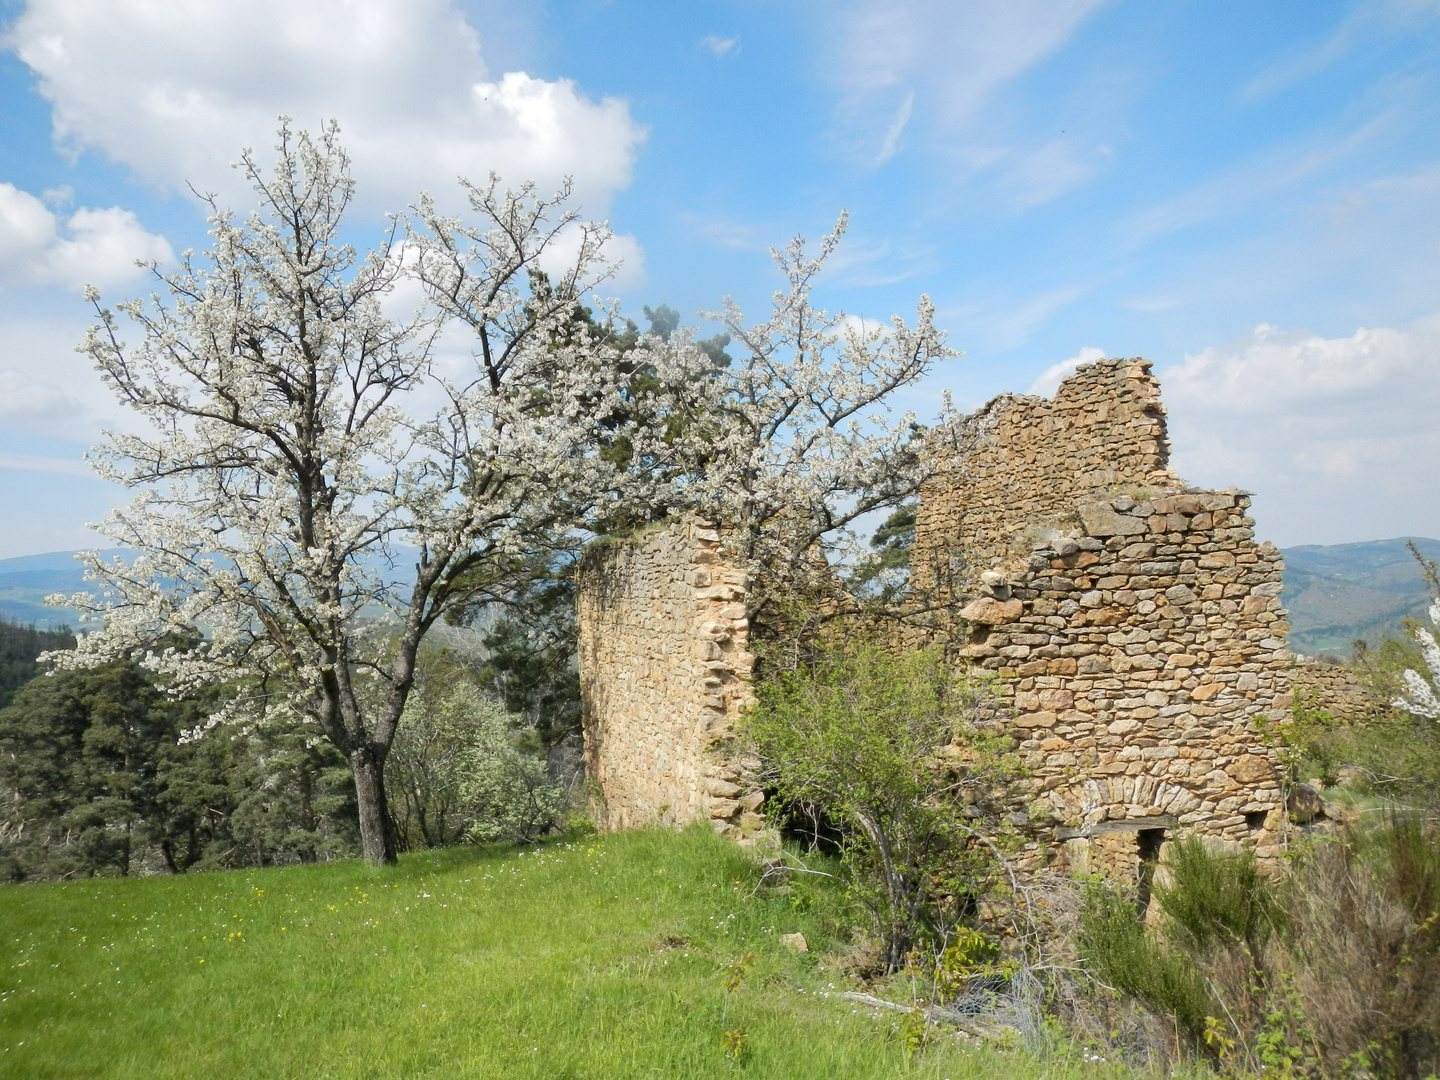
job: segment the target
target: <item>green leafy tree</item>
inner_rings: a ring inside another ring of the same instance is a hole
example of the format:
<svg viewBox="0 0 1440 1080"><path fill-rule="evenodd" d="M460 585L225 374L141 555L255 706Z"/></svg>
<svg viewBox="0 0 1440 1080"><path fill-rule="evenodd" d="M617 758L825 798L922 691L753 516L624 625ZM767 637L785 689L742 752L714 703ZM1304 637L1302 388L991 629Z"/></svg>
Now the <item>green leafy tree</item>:
<svg viewBox="0 0 1440 1080"><path fill-rule="evenodd" d="M462 686L455 691L448 707L465 712L470 725L469 744L462 754L461 804L466 820L465 839L480 843L503 841L520 843L534 841L561 824L570 800L565 785L549 776L544 758L537 755L514 726L498 700L476 689Z"/></svg>
<svg viewBox="0 0 1440 1080"><path fill-rule="evenodd" d="M474 672L445 652L423 656L420 674L392 754L392 772L396 826L403 846L408 850L448 846L463 840L468 823L462 788L477 728L473 691Z"/></svg>

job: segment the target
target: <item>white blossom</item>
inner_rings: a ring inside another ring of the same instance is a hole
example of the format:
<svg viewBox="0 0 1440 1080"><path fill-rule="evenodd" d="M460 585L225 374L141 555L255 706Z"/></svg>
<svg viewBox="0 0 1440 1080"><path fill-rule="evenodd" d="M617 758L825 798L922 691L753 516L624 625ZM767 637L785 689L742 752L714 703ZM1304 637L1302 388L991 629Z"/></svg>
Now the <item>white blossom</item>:
<svg viewBox="0 0 1440 1080"><path fill-rule="evenodd" d="M701 514L725 525L732 550L750 569L762 594L834 585L833 564L843 559L855 519L913 496L933 466L922 450L915 414L894 415L888 402L899 389L915 384L939 361L960 356L933 323L934 307L928 296L920 296L913 327L896 315L888 325L866 322L816 307L811 297L815 280L846 229L844 215L812 259L799 238L772 256L786 280L766 321L749 326L737 305L729 299L712 317L722 321L743 355L699 384L708 420L690 428L692 467L684 494ZM669 343L667 380L673 384L705 366L706 357L683 336ZM940 424L952 418L944 397Z"/></svg>
<svg viewBox="0 0 1440 1080"><path fill-rule="evenodd" d="M1426 676L1408 668L1402 675L1405 685L1405 693L1393 701L1392 705L1416 716L1440 721L1440 699L1435 692L1435 686L1440 683L1440 646L1431 630L1422 626L1415 626L1414 637L1420 648L1427 670ZM1429 607L1428 615L1433 625L1440 626L1440 598Z"/></svg>
<svg viewBox="0 0 1440 1080"><path fill-rule="evenodd" d="M90 455L98 471L137 493L97 528L134 555L88 559L89 576L104 588L101 602L84 593L66 600L101 622L61 664L82 665L138 653L179 692L222 681L253 689L233 696L228 716L288 724L316 724L345 755L355 776L365 854L374 860L394 858L383 790L383 764L412 685L419 642L445 612L502 596L529 553L571 542L575 522L627 480L595 453L597 424L614 413L618 394L614 352L571 325L578 300L609 272L599 253L609 231L589 224L571 268L545 288L530 273L574 215L532 192L467 187L478 225L441 218L422 200L419 229L392 228L378 249L362 257L340 238L344 212L354 189L334 125L315 139L282 126L275 174L267 179L247 152L241 165L259 193L262 212L240 222L212 206L210 250L166 275L153 266L157 293L104 310L82 346L118 397L147 422L141 433L113 432ZM441 377L436 345L445 324L459 319L474 332L474 360L460 376ZM432 302L403 322L383 310L407 275L422 281ZM122 340L122 315L138 335L133 347Z"/></svg>

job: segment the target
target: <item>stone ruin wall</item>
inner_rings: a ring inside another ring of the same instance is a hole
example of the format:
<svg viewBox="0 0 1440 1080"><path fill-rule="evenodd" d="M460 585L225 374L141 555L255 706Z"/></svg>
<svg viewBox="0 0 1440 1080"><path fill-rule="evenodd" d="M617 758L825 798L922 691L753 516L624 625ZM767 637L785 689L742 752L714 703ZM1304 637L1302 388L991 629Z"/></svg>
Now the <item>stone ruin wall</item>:
<svg viewBox="0 0 1440 1080"><path fill-rule="evenodd" d="M921 494L911 572L918 593L956 608L961 621L950 648L978 668L1000 677L995 686L1028 777L1029 865L1088 870L1101 867L1139 877L1165 837L1179 830L1253 844L1262 860L1276 858L1283 816L1278 774L1255 726L1256 717L1283 714L1289 705L1287 623L1280 603L1282 560L1272 544L1255 544L1246 493L1189 489L1169 470L1164 408L1148 361L1107 359L1078 369L1049 400L1011 394L998 397L965 421L940 451L945 467Z"/></svg>
<svg viewBox="0 0 1440 1080"><path fill-rule="evenodd" d="M713 750L729 736L730 725L749 701L753 658L747 650L746 574L720 561L720 533L694 518L629 537L604 540L588 550L579 570L579 648L587 774L599 790L601 826L616 829L667 821L680 824L709 818L722 832L761 826L757 812L764 794L742 789L744 760L723 758Z"/></svg>
<svg viewBox="0 0 1440 1080"><path fill-rule="evenodd" d="M1298 705L1308 708L1322 710L1336 718L1348 722L1362 722L1382 716L1391 709L1389 702L1366 689L1352 669L1336 661L1323 658L1296 663L1291 673L1293 695Z"/></svg>
<svg viewBox="0 0 1440 1080"><path fill-rule="evenodd" d="M1244 492L1190 490L1171 471L1158 383L1143 360L1104 360L1077 370L1050 400L1014 395L1001 396L968 418L937 451L945 467L922 492L912 563L913 584L954 617L942 637L959 660L996 675L1002 715L1029 774L1026 859L1031 868L1105 869L1142 879L1161 842L1178 829L1253 845L1267 861L1277 856L1283 804L1276 771L1254 719L1289 707L1287 627L1280 600L1282 562L1273 545L1255 543ZM707 818L733 835L758 827L761 792L747 793L743 767L718 750L749 696L743 573L723 566L718 532L692 520L592 550L581 571L580 644L587 758L610 827Z"/></svg>

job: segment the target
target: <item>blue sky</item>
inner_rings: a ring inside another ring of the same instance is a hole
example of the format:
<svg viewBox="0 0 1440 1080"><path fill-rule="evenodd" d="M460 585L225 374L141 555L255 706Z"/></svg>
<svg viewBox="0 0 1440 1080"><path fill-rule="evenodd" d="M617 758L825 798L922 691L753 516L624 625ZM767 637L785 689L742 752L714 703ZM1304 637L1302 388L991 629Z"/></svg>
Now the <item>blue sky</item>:
<svg viewBox="0 0 1440 1080"><path fill-rule="evenodd" d="M932 413L944 388L969 407L1003 391L1052 390L1067 361L1099 355L1144 355L1155 362L1169 407L1177 470L1193 483L1254 489L1259 533L1284 545L1440 533L1440 3L1415 1L1278 3L1055 0L664 3L403 0L10 0L0 78L5 124L0 153L0 558L94 543L84 528L122 494L85 474L79 455L116 411L74 347L87 321L78 288L93 280L111 301L145 287L131 261L205 245L204 222L187 182L245 209L248 198L228 167L242 146L269 147L275 114L341 121L362 184L356 238L425 189L449 198L456 171L551 183L571 173L590 214L610 218L628 262L614 288L627 311L669 302L694 324L728 292L758 317L776 283L766 250L798 233L817 239L846 208L852 227L821 289L825 303L868 318L910 312L925 291L964 358L939 371L903 404Z"/></svg>

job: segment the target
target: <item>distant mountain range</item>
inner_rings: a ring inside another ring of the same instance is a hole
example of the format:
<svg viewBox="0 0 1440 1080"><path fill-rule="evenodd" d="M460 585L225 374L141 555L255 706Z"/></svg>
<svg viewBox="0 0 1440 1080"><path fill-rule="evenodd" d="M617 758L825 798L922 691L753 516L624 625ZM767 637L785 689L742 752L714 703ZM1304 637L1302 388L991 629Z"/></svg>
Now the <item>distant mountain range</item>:
<svg viewBox="0 0 1440 1080"><path fill-rule="evenodd" d="M1347 658L1356 639L1362 639L1373 645L1386 636L1403 634L1403 619L1424 619L1429 600L1421 571L1406 545L1412 539L1426 558L1440 560L1440 541L1420 537L1403 538L1337 545L1307 545L1283 549L1286 564L1283 600L1291 615L1291 648L1306 655L1328 654ZM43 627L79 626L76 612L44 605L44 596L55 593L69 594L86 588L81 569L72 552L60 552L0 560L0 617ZM103 555L123 554L118 548Z"/></svg>
<svg viewBox="0 0 1440 1080"><path fill-rule="evenodd" d="M1429 598L1420 568L1407 546L1412 540L1426 559L1440 560L1440 541L1418 537L1326 546L1308 545L1283 549L1285 564L1283 602L1291 614L1291 649L1307 655L1328 654L1348 658L1353 641L1364 640L1373 646L1386 636L1403 636L1402 619L1425 620Z"/></svg>
<svg viewBox="0 0 1440 1080"><path fill-rule="evenodd" d="M75 552L55 552L0 560L0 615L12 621L49 628L65 625L75 630L80 624L78 614L68 609L51 607L44 604L44 597L56 593L69 595L87 588L81 566L75 559ZM125 553L120 548L101 552L105 556Z"/></svg>

